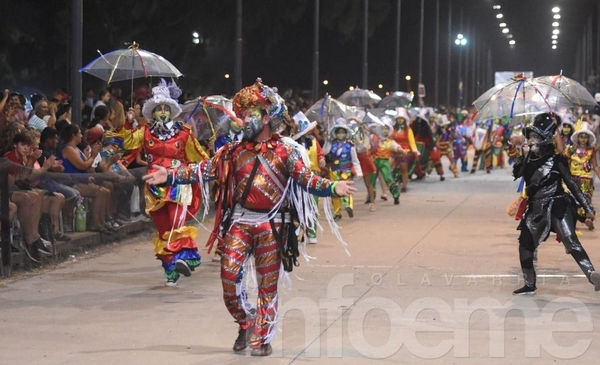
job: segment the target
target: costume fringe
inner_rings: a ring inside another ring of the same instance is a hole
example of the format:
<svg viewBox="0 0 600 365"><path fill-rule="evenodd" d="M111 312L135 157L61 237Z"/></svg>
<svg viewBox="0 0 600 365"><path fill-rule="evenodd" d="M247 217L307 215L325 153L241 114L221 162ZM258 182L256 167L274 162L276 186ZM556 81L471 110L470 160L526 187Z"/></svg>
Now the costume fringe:
<svg viewBox="0 0 600 365"><path fill-rule="evenodd" d="M318 220L312 218L318 216L318 206L310 194L302 187L294 181L288 198L297 209L300 221L300 225L296 231L298 235L302 229L306 233L310 229L316 230L317 226L322 232L323 229ZM339 231L340 227L335 222L333 218L333 210L330 196L322 199L324 202L325 217L329 225L332 232L344 248L349 257L351 255L348 249L348 245L342 237ZM310 160L307 152L305 148L289 137L284 137L279 140L298 150L305 165L310 167ZM299 246L300 251L307 262L312 258L306 252L306 239ZM293 181L290 178L289 182ZM313 178L317 178L315 175Z"/></svg>
<svg viewBox="0 0 600 365"><path fill-rule="evenodd" d="M236 284L236 295L241 306L244 310L247 316L252 317L256 314L256 309L252 306L252 302L248 299L249 291L251 295L256 296L258 288L255 268L254 265L254 261L252 257L247 256L243 266L238 276ZM245 272L248 275L244 275Z"/></svg>
<svg viewBox="0 0 600 365"><path fill-rule="evenodd" d="M266 316L265 320L269 327L267 331L267 334L265 338L265 344L270 343L275 336L278 330L281 331L277 325L279 318L278 298L278 294L276 293L266 309L267 316ZM272 316L268 315L273 312Z"/></svg>

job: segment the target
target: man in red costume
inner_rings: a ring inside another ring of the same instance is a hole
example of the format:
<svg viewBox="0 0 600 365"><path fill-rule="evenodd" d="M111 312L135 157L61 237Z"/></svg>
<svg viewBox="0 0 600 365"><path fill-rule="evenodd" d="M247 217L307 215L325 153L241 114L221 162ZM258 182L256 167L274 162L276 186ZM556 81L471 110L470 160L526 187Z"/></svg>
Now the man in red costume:
<svg viewBox="0 0 600 365"><path fill-rule="evenodd" d="M181 275L190 276L192 271L200 265L200 257L194 239L197 235L197 228L185 225L186 221L193 219L198 212L202 202L199 184L187 184L167 187L146 185L145 192L146 210L153 220L157 229L157 234L154 239L156 257L162 262L168 286L175 286ZM124 148L131 151L145 148L150 173L155 165L167 168L183 167L193 162L198 162L208 159L208 155L193 136L188 126L174 120L181 112L181 108L175 100L181 92L173 82L168 86L163 79L158 86L153 88L153 97L144 104L142 113L152 124L133 127L133 120L128 120L120 133L124 139Z"/></svg>
<svg viewBox="0 0 600 365"><path fill-rule="evenodd" d="M219 240L218 247L221 254L221 276L225 305L239 326L238 335L233 347L236 352L243 351L249 344L252 348L252 356L266 356L272 353L270 342L276 331L278 304L278 279L284 271L291 271L297 254L293 252L296 235L296 224L306 230L313 222L313 211L307 212L302 202L312 202L308 193L320 196L347 196L356 191L351 181L333 182L313 174L307 165L308 157L302 157L301 148L295 147L277 134L283 120L288 118L284 100L258 78L256 83L239 91L233 99L234 111L243 121L244 139L240 142L234 142L224 145L211 160L167 170L163 167L157 167L157 171L143 177L151 184L167 183L167 185L215 180L216 191L216 214L214 230L207 244L210 248L215 240ZM258 285L257 309L251 308L245 288L244 275L251 275L250 269L251 255L255 258L255 268Z"/></svg>

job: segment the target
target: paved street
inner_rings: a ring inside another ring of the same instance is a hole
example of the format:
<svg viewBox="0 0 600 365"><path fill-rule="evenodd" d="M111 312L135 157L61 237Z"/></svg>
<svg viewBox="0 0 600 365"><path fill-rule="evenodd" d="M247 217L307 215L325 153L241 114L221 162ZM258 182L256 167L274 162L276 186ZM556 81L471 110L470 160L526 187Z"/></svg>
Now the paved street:
<svg viewBox="0 0 600 365"><path fill-rule="evenodd" d="M160 264L154 260L150 234L144 234L131 241L103 248L41 273L5 281L0 290L0 364L162 364L194 365L205 364L423 364L547 364L552 363L597 364L600 339L600 293L595 293L574 262L552 236L538 252L538 293L535 297L515 298L510 292L520 286L516 222L506 215L505 208L516 196L516 186L507 169L452 178L440 183L434 174L422 182L411 182L408 193L401 195L401 205L378 201L377 211L370 213L364 203L364 186L356 196L355 219L344 218L340 221L343 237L349 242L350 257L328 231L319 236L319 244L309 247L309 254L317 258L307 265L304 261L292 274L292 287L281 291L281 330L273 342L274 352L270 358L255 358L230 351L238 330L222 303L218 265L204 254L204 262L191 278L181 278L178 288L165 288ZM581 239L593 262L600 266L599 233L583 230ZM196 240L203 248L206 231Z"/></svg>

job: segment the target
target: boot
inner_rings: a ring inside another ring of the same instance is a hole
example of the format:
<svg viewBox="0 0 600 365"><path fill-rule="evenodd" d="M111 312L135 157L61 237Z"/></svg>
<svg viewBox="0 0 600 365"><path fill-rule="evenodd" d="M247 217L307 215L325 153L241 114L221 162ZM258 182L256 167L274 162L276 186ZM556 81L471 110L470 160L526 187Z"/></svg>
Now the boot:
<svg viewBox="0 0 600 365"><path fill-rule="evenodd" d="M593 271L590 276L590 281L594 286L594 290L596 291L600 291L600 273L595 271Z"/></svg>
<svg viewBox="0 0 600 365"><path fill-rule="evenodd" d="M253 348L251 352L251 356L269 356L272 352L272 348L270 344L265 344L258 348Z"/></svg>
<svg viewBox="0 0 600 365"><path fill-rule="evenodd" d="M536 287L536 274L533 268L530 269L522 268L524 281L525 285L521 288L513 291L513 295L535 295Z"/></svg>
<svg viewBox="0 0 600 365"><path fill-rule="evenodd" d="M244 329L240 328L238 332L238 336L235 341L233 347L233 351L237 352L245 350L247 346L248 329Z"/></svg>

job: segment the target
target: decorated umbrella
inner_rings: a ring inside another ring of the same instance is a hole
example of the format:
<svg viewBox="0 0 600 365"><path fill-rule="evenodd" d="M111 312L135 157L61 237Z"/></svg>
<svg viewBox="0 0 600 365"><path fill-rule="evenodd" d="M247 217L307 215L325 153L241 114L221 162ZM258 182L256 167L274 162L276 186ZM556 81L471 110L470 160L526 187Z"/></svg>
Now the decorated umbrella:
<svg viewBox="0 0 600 365"><path fill-rule="evenodd" d="M179 118L186 123L191 124L196 130L198 140L210 140L214 142L217 137L228 133L230 126L234 123L241 129L242 125L242 121L238 118L234 114L231 100L219 95L202 97L188 102L182 106L182 112Z"/></svg>
<svg viewBox="0 0 600 365"><path fill-rule="evenodd" d="M381 97L374 93L366 89L354 88L353 90L349 90L343 93L338 99L341 102L347 105L352 106L366 107L372 104L376 104L381 101Z"/></svg>
<svg viewBox="0 0 600 365"><path fill-rule="evenodd" d="M385 97L381 100L377 106L378 108L382 108L390 110L391 109L395 109L398 107L409 107L413 100L414 94L406 92L400 91L396 91Z"/></svg>
<svg viewBox="0 0 600 365"><path fill-rule="evenodd" d="M593 107L597 105L596 101L589 91L582 85L578 82L564 76L562 74L551 76L544 76L533 78L532 81L550 85L554 88L560 90L571 102L574 106L589 107Z"/></svg>
<svg viewBox="0 0 600 365"><path fill-rule="evenodd" d="M133 95L133 79L145 77L165 77L178 78L183 74L171 63L163 57L154 53L140 49L138 43L135 42L126 49L119 49L103 55L98 49L100 57L91 62L78 71L85 72L101 79L108 83L125 80L132 80L132 97Z"/></svg>
<svg viewBox="0 0 600 365"><path fill-rule="evenodd" d="M557 112L564 109L572 108L576 106L566 94L562 91L550 84L537 81L530 80L523 76L519 75L508 82L499 84L490 89L473 102L478 111L476 116L476 120L484 120L505 117L510 117L536 114L546 112Z"/></svg>
<svg viewBox="0 0 600 365"><path fill-rule="evenodd" d="M359 120L363 120L357 108L349 106L331 97L327 94L325 97L319 100L305 113L307 118L311 121L317 121L324 130L328 131L335 121L337 119L341 117L348 120L354 118Z"/></svg>

